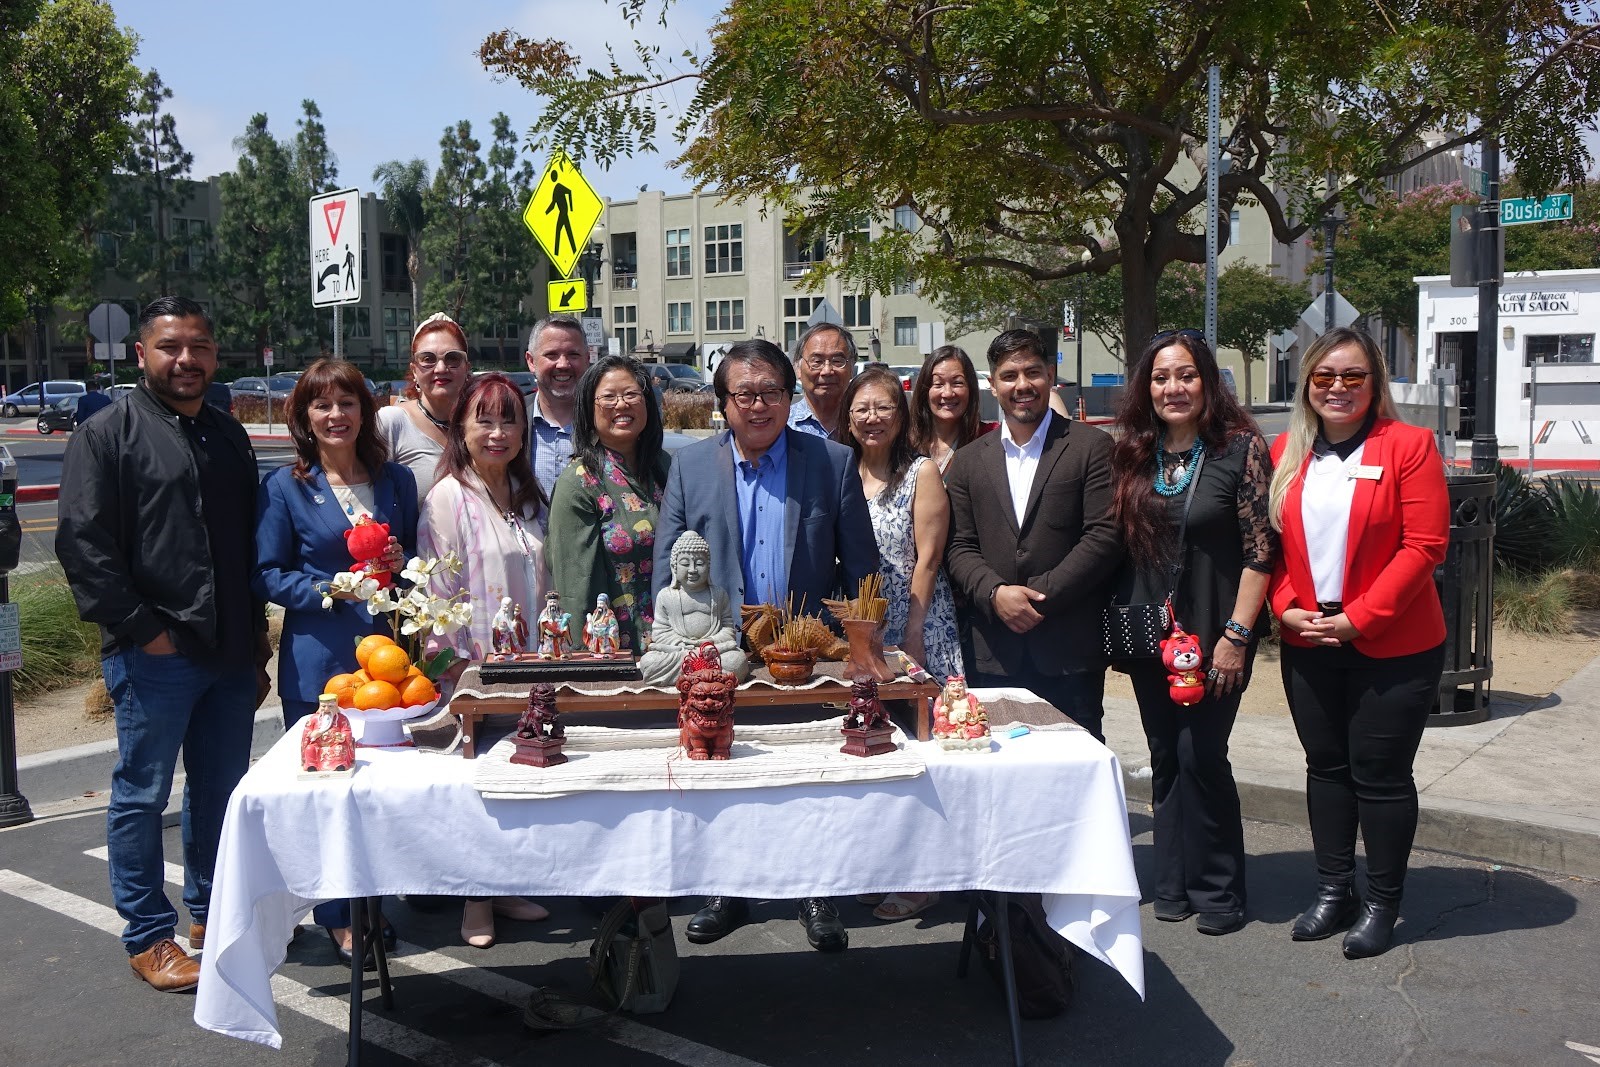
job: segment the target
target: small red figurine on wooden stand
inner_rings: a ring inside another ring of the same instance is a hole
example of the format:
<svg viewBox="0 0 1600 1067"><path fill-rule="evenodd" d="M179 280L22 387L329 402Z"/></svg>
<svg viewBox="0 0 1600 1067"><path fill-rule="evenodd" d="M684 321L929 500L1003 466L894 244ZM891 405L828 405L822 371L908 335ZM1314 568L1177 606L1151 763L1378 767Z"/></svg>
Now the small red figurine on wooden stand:
<svg viewBox="0 0 1600 1067"><path fill-rule="evenodd" d="M355 748L350 720L339 710L336 696L324 694L319 699L318 710L306 718L301 737L301 768L305 776L328 777L343 777L353 773L355 766Z"/></svg>
<svg viewBox="0 0 1600 1067"><path fill-rule="evenodd" d="M680 697L679 717L681 745L691 760L729 760L734 734L734 705L737 677L722 669L720 655L714 643L707 641L685 656L682 672L676 684Z"/></svg>
<svg viewBox="0 0 1600 1067"><path fill-rule="evenodd" d="M897 745L890 739L894 728L887 711L878 695L878 682L869 675L859 675L852 682L851 699L841 732L847 740L840 750L843 754L866 757L896 751Z"/></svg>
<svg viewBox="0 0 1600 1067"><path fill-rule="evenodd" d="M513 739L516 749L509 759L511 763L540 767L554 766L568 762L568 757L561 751L565 740L564 726L560 723L556 701L556 691L553 683L536 683L531 690L527 708L520 719Z"/></svg>

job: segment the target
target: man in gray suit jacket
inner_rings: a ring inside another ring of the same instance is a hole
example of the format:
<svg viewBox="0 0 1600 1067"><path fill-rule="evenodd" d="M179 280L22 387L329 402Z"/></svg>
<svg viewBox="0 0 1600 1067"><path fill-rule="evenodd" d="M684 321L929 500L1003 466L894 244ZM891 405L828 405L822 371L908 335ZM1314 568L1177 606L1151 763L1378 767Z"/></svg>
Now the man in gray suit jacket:
<svg viewBox="0 0 1600 1067"><path fill-rule="evenodd" d="M997 337L988 351L992 387L1003 415L1002 427L959 450L945 475L952 517L945 563L953 586L964 593L971 609L975 671L969 685L1028 687L1102 740L1104 663L1100 618L1122 551L1111 515L1111 439L1103 431L1053 414L1047 404L1054 376L1037 335L1017 329Z"/></svg>
<svg viewBox="0 0 1600 1067"><path fill-rule="evenodd" d="M671 578L670 552L679 535L692 528L710 544L713 582L726 590L733 604L794 603L795 610L822 611L821 598L854 591L861 579L879 568L879 555L853 453L846 447L787 427L795 379L794 366L774 343L757 339L736 344L714 372L716 399L730 430L682 449L674 457L656 531L654 582L657 592ZM691 942L705 945L722 937L747 919L749 905L740 898L713 896L689 924L685 933ZM812 946L822 951L842 951L847 945L846 932L831 901L816 897L800 902L800 917Z"/></svg>

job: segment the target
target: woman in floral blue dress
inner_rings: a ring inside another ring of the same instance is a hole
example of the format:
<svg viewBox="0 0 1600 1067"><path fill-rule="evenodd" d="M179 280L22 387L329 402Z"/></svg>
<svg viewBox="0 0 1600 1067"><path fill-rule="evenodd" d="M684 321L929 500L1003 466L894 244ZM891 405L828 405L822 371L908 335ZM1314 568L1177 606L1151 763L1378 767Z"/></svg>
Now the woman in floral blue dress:
<svg viewBox="0 0 1600 1067"><path fill-rule="evenodd" d="M555 587L570 610L579 615L593 610L598 594L606 593L619 625L621 648L639 653L653 623L652 562L659 507L666 481L669 459L662 446L664 431L655 393L640 362L625 356L607 356L591 366L581 380L573 430L574 457L555 482L545 548Z"/></svg>

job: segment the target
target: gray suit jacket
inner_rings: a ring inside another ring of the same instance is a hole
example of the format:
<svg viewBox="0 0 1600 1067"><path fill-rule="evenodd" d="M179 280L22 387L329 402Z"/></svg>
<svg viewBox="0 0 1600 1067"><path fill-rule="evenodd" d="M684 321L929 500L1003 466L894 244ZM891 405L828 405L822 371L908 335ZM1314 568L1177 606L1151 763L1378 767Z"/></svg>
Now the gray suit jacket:
<svg viewBox="0 0 1600 1067"><path fill-rule="evenodd" d="M1011 497L1000 431L988 433L957 452L945 476L951 507L951 530L945 562L953 586L963 592L970 603L976 668L986 673L1016 674L1029 668L1049 676L1104 667L1100 618L1123 551L1112 518L1111 437L1099 429L1056 416L1051 420L1022 521L1019 525ZM1047 595L1034 606L1046 619L1025 635L1014 634L995 614L989 597L999 584L1026 585Z"/></svg>
<svg viewBox="0 0 1600 1067"><path fill-rule="evenodd" d="M879 556L854 455L848 447L787 428L787 486L785 514L785 544L789 588L797 612L803 599L806 613L822 612L821 599L846 591L853 597L858 581L879 568ZM653 566L656 592L671 581L670 551L678 536L687 529L697 530L710 544L713 582L726 590L734 607L744 602L741 540L731 430L682 448L674 456L657 527Z"/></svg>

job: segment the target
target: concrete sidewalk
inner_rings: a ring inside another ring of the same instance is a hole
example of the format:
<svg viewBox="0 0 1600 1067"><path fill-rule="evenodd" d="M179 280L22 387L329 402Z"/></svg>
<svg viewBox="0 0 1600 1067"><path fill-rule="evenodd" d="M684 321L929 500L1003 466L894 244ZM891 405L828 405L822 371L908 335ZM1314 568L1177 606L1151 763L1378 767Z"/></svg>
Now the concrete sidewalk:
<svg viewBox="0 0 1600 1067"><path fill-rule="evenodd" d="M1512 865L1600 879L1600 660L1598 656L1547 698L1530 706L1493 700L1490 720L1470 726L1426 730L1414 768L1421 808L1416 846ZM1242 713L1232 733L1230 753L1246 818L1306 826L1304 755L1290 718ZM1123 765L1129 797L1149 801L1148 750L1133 700L1107 699L1106 739ZM1252 685L1279 685L1276 671L1257 673Z"/></svg>

